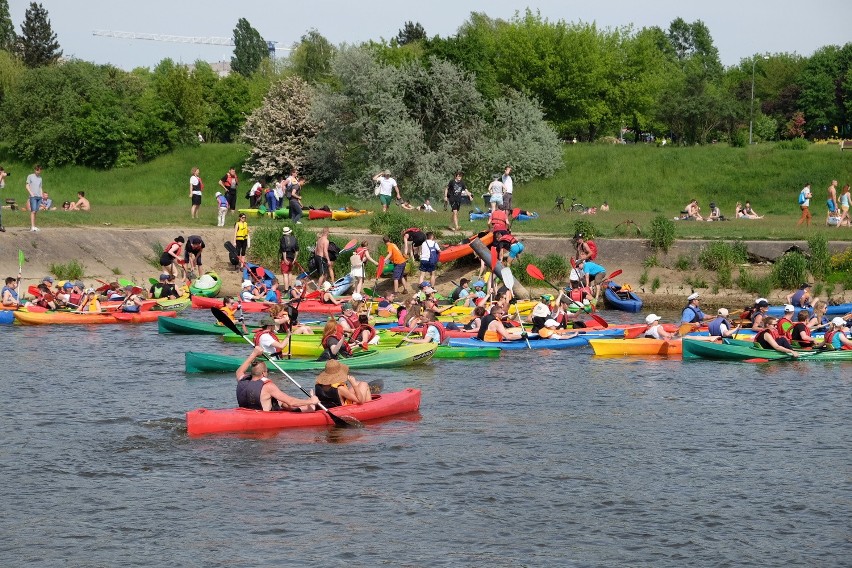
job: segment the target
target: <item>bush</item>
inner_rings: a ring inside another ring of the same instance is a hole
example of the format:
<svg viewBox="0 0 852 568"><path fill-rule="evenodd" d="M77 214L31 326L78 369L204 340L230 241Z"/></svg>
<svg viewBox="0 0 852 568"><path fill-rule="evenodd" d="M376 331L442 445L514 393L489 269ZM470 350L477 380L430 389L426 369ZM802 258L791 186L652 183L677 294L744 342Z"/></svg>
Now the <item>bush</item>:
<svg viewBox="0 0 852 568"><path fill-rule="evenodd" d="M81 280L84 275L84 267L78 260L74 259L65 264L51 264L49 267L49 272L61 280Z"/></svg>
<svg viewBox="0 0 852 568"><path fill-rule="evenodd" d="M647 270L644 270L640 276L638 282L640 286L644 286L648 281L649 276Z"/></svg>
<svg viewBox="0 0 852 568"><path fill-rule="evenodd" d="M663 215L658 215L651 221L650 238L650 246L658 251L667 252L675 241L675 225L672 220Z"/></svg>
<svg viewBox="0 0 852 568"><path fill-rule="evenodd" d="M655 277L651 283L651 287L652 293L654 293L659 289L661 284L660 279L659 277Z"/></svg>
<svg viewBox="0 0 852 568"><path fill-rule="evenodd" d="M747 251L744 243L740 242L733 244L722 241L709 243L702 248L699 254L698 259L699 265L708 270L718 271L723 268L727 268L729 272L732 267L738 264L742 264L748 261Z"/></svg>
<svg viewBox="0 0 852 568"><path fill-rule="evenodd" d="M756 277L747 269L741 269L737 281L737 285L742 289L746 291L763 297L768 296L772 288L772 274L762 278Z"/></svg>
<svg viewBox="0 0 852 568"><path fill-rule="evenodd" d="M258 264L274 271L278 272L279 263L278 256L280 239L282 235L282 229L284 225L278 223L262 225L251 229L251 246L247 253L247 259L251 262ZM300 248L296 261L303 267L307 266L310 255L310 248L316 244L316 234L297 225L293 228L293 234L296 238ZM338 243L342 247L344 243Z"/></svg>
<svg viewBox="0 0 852 568"><path fill-rule="evenodd" d="M784 150L807 150L809 146L809 142L803 138L795 138L791 140L784 140L777 143L777 148Z"/></svg>
<svg viewBox="0 0 852 568"><path fill-rule="evenodd" d="M538 266L542 271L547 279L552 282L563 281L567 281L571 268L569 263L564 256L556 254L549 254L543 258Z"/></svg>
<svg viewBox="0 0 852 568"><path fill-rule="evenodd" d="M724 288L730 288L733 282L732 279L732 271L730 266L720 267L717 271L717 286Z"/></svg>
<svg viewBox="0 0 852 568"><path fill-rule="evenodd" d="M592 221L584 218L575 220L574 225L574 234L583 233L586 239L593 239L601 235L600 234L597 228Z"/></svg>
<svg viewBox="0 0 852 568"><path fill-rule="evenodd" d="M747 146L748 140L748 135L746 129L740 129L732 134L729 142L732 147L736 147L743 148Z"/></svg>
<svg viewBox="0 0 852 568"><path fill-rule="evenodd" d="M808 239L808 243L810 251L810 257L808 261L808 269L815 278L824 279L827 277L831 263L831 257L829 254L827 240L824 234L816 234Z"/></svg>
<svg viewBox="0 0 852 568"><path fill-rule="evenodd" d="M377 213L371 216L369 226L371 233L376 235L387 236L396 244L401 247L402 245L402 232L407 229L413 227L413 222L411 218L405 214L399 212L388 210L390 211Z"/></svg>
<svg viewBox="0 0 852 568"><path fill-rule="evenodd" d="M848 247L844 252L831 256L830 261L830 268L834 271L852 271L852 247Z"/></svg>
<svg viewBox="0 0 852 568"><path fill-rule="evenodd" d="M674 266L676 270L683 271L690 270L694 268L694 261L690 255L679 255L676 261Z"/></svg>
<svg viewBox="0 0 852 568"><path fill-rule="evenodd" d="M776 287L787 289L795 289L799 287L802 282L806 281L807 275L807 268L808 262L804 255L798 252L787 252L776 261L772 269L772 280Z"/></svg>

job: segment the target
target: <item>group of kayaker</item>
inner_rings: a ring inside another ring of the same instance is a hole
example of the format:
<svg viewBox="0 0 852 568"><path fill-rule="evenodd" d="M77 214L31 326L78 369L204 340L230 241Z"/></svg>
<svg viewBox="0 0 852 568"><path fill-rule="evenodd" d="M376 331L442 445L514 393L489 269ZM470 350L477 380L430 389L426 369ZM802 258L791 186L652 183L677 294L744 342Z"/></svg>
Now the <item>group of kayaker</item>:
<svg viewBox="0 0 852 568"><path fill-rule="evenodd" d="M105 283L98 288L87 286L82 281L57 281L51 276L45 276L39 284L28 287L26 295L21 294L19 287L21 278L7 277L0 296L3 307L9 309L25 307L35 307L47 310L61 310L91 313L100 313L107 310L101 302L110 302L110 311L139 312L143 303L141 296L142 290L130 284L123 286L117 282Z"/></svg>

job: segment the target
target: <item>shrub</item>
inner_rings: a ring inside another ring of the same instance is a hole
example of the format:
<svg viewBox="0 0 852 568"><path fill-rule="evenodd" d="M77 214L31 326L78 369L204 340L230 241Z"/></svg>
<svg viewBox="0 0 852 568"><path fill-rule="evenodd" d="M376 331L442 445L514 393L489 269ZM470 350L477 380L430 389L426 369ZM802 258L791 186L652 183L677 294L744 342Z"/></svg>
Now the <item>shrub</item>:
<svg viewBox="0 0 852 568"><path fill-rule="evenodd" d="M690 270L694 268L694 261L690 255L679 255L674 265L675 269L681 271L685 271Z"/></svg>
<svg viewBox="0 0 852 568"><path fill-rule="evenodd" d="M807 274L807 266L808 262L804 255L798 252L787 252L778 259L773 266L772 271L772 280L777 288L792 289L798 288L800 284L806 280Z"/></svg>
<svg viewBox="0 0 852 568"><path fill-rule="evenodd" d="M647 270L644 270L640 276L638 282L640 286L644 286L648 281L649 276Z"/></svg>
<svg viewBox="0 0 852 568"><path fill-rule="evenodd" d="M584 218L575 220L574 225L574 234L583 233L587 239L592 239L601 236L597 228L592 221Z"/></svg>
<svg viewBox="0 0 852 568"><path fill-rule="evenodd" d="M808 239L808 243L810 251L810 257L808 261L808 269L815 278L824 279L827 277L831 263L831 258L829 254L827 240L824 234L815 234Z"/></svg>
<svg viewBox="0 0 852 568"><path fill-rule="evenodd" d="M693 275L685 279L685 283L689 285L694 288L708 288L708 283L703 278L699 276Z"/></svg>
<svg viewBox="0 0 852 568"><path fill-rule="evenodd" d="M831 256L830 261L830 268L834 271L852 271L852 247L848 247L844 252Z"/></svg>
<svg viewBox="0 0 852 568"><path fill-rule="evenodd" d="M371 216L369 226L371 233L383 236L387 236L397 245L402 246L402 231L403 231L413 226L413 220L405 214L389 210L390 211L377 213Z"/></svg>
<svg viewBox="0 0 852 568"><path fill-rule="evenodd" d="M772 275L761 278L754 276L748 269L740 269L739 276L737 280L737 285L742 289L748 292L753 293L759 296L768 296L772 288Z"/></svg>
<svg viewBox="0 0 852 568"><path fill-rule="evenodd" d="M74 259L65 264L51 264L49 267L49 272L61 280L81 280L84 275L84 267L78 260Z"/></svg>
<svg viewBox="0 0 852 568"><path fill-rule="evenodd" d="M708 270L718 271L723 268L727 268L729 272L734 265L746 263L748 259L747 252L744 243L740 242L733 245L723 241L716 241L703 246L700 252L698 258L699 265Z"/></svg>
<svg viewBox="0 0 852 568"><path fill-rule="evenodd" d="M660 279L659 277L655 277L651 283L651 287L652 293L655 293L660 287Z"/></svg>
<svg viewBox="0 0 852 568"><path fill-rule="evenodd" d="M152 256L148 256L144 257L145 261L151 266L157 269L161 269L160 259L164 251L161 242L154 242L150 244L153 254Z"/></svg>
<svg viewBox="0 0 852 568"><path fill-rule="evenodd" d="M748 133L744 129L740 129L732 134L729 142L732 147L738 147L743 148L747 146L748 140Z"/></svg>
<svg viewBox="0 0 852 568"><path fill-rule="evenodd" d="M643 265L646 269L655 267L659 266L659 262L656 255L650 255L643 261Z"/></svg>
<svg viewBox="0 0 852 568"><path fill-rule="evenodd" d="M807 150L809 146L809 142L803 138L795 138L791 140L784 140L777 143L777 148L784 150Z"/></svg>
<svg viewBox="0 0 852 568"><path fill-rule="evenodd" d="M651 221L650 238L650 246L658 251L667 252L675 241L675 225L672 220L663 215L658 215Z"/></svg>
<svg viewBox="0 0 852 568"><path fill-rule="evenodd" d="M543 258L538 266L542 271L547 279L553 282L567 280L570 273L570 265L564 256L554 254L549 254Z"/></svg>
<svg viewBox="0 0 852 568"><path fill-rule="evenodd" d="M730 266L722 266L717 271L717 283L719 287L726 288L730 288L733 282L732 279L732 270Z"/></svg>
<svg viewBox="0 0 852 568"><path fill-rule="evenodd" d="M282 235L283 224L268 224L253 228L251 232L251 246L247 253L247 260L273 270L277 273L279 264L278 256L280 239ZM300 248L296 261L303 267L307 266L311 248L315 245L316 235L312 232L304 229L298 225L292 228ZM346 243L337 243L342 246Z"/></svg>

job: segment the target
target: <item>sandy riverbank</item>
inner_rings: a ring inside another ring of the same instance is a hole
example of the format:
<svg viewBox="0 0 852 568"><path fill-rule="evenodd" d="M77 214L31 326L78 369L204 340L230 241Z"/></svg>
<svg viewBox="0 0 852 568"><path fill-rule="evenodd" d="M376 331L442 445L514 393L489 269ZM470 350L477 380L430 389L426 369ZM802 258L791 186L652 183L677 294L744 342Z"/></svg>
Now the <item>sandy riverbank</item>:
<svg viewBox="0 0 852 568"><path fill-rule="evenodd" d="M50 273L50 266L76 259L85 267L85 281L113 280L119 276L138 282L146 282L149 277L158 275L159 269L149 261L154 257L154 244L165 245L178 235L188 233L177 229L151 229L104 227L81 227L77 228L45 229L39 233L32 233L25 229L10 229L0 237L0 273L3 277L16 275L18 270L18 250L22 250L27 258L23 270L24 288ZM645 259L652 254L645 241L637 239L599 239L598 243L601 263L610 272L620 268L624 273L616 280L630 283L639 292L649 309L664 307L680 307L693 288L684 281L691 277L700 277L712 286L715 275L701 270L682 272L669 268L680 255L696 255L705 241L678 241L667 255L657 256L661 265L648 270L649 282L658 277L662 285L653 294L648 284L642 292L638 282L643 272ZM237 273L229 270L227 253L222 244L232 236L232 228L213 228L193 231L208 243L203 256L205 266L217 270L223 278L223 294L238 293L240 279ZM550 253L565 254L571 249L569 239L519 234L530 251L541 257ZM753 300L753 295L737 290L721 289L715 292L710 288L700 290L707 306L739 307ZM792 246L807 248L807 243L790 241L753 241L747 243L750 252L758 258L775 259ZM332 232L348 239L357 232L375 248L381 242L378 236L344 227L332 227ZM448 292L454 287L450 282L466 275L462 270L439 274L439 291ZM838 287L831 296L838 301L852 301L852 292L842 292ZM833 253L851 245L845 242L829 243ZM770 296L771 301L780 303L786 291L777 290ZM767 265L754 267L754 271L769 270ZM386 281L379 285L380 291L391 282ZM547 290L533 289L533 293Z"/></svg>

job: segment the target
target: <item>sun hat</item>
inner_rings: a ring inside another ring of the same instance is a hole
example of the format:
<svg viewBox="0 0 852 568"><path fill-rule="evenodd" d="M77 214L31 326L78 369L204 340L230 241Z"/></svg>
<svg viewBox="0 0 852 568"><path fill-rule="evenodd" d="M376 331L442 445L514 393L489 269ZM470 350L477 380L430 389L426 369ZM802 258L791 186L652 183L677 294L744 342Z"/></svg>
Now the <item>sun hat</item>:
<svg viewBox="0 0 852 568"><path fill-rule="evenodd" d="M645 319L646 324L650 325L657 321L661 320L661 317L653 313L648 315Z"/></svg>
<svg viewBox="0 0 852 568"><path fill-rule="evenodd" d="M687 300L690 301L697 299L700 299L700 294L696 292L691 294L687 297Z"/></svg>
<svg viewBox="0 0 852 568"><path fill-rule="evenodd" d="M784 311L786 313L791 313L795 311L795 307L793 305L789 304L787 304L786 306L785 304Z"/></svg>
<svg viewBox="0 0 852 568"><path fill-rule="evenodd" d="M846 322L843 318L838 316L838 317L833 318L831 321L832 324L836 326L845 326Z"/></svg>
<svg viewBox="0 0 852 568"><path fill-rule="evenodd" d="M544 327L551 328L558 328L559 324L556 320L552 319L545 320Z"/></svg>
<svg viewBox="0 0 852 568"><path fill-rule="evenodd" d="M265 316L260 320L259 325L261 327L265 327L275 325L275 322L273 318L269 316Z"/></svg>
<svg viewBox="0 0 852 568"><path fill-rule="evenodd" d="M340 383L344 383L347 379L349 374L349 367L338 360L333 359L327 361L324 370L316 377L316 384L329 385Z"/></svg>
<svg viewBox="0 0 852 568"><path fill-rule="evenodd" d="M251 281L249 280L244 280L242 283L242 288L247 288L252 286L253 285Z"/></svg>
<svg viewBox="0 0 852 568"><path fill-rule="evenodd" d="M283 234L288 235L292 233L292 229L289 227L285 227L287 226L283 227L282 232Z"/></svg>
<svg viewBox="0 0 852 568"><path fill-rule="evenodd" d="M323 282L322 289L325 291L327 291L331 289L332 287L332 283L328 281L324 281L326 282Z"/></svg>
<svg viewBox="0 0 852 568"><path fill-rule="evenodd" d="M85 291L86 294L94 294L96 293L94 289L92 288L87 288Z"/></svg>
<svg viewBox="0 0 852 568"><path fill-rule="evenodd" d="M724 308L719 308L718 313L719 316L726 317L730 314L729 313L728 309Z"/></svg>
<svg viewBox="0 0 852 568"><path fill-rule="evenodd" d="M359 302L363 300L363 298L362 294L356 292L352 294L352 301Z"/></svg>
<svg viewBox="0 0 852 568"><path fill-rule="evenodd" d="M550 309L546 305L538 303L540 304L535 305L532 311L532 317L548 317L550 314Z"/></svg>
<svg viewBox="0 0 852 568"><path fill-rule="evenodd" d="M485 282L481 280L477 280L473 285L475 287L480 287L480 288L485 286Z"/></svg>
<svg viewBox="0 0 852 568"><path fill-rule="evenodd" d="M217 191L215 194L216 198L217 197L222 195L222 193Z"/></svg>

